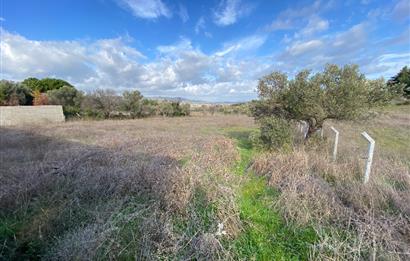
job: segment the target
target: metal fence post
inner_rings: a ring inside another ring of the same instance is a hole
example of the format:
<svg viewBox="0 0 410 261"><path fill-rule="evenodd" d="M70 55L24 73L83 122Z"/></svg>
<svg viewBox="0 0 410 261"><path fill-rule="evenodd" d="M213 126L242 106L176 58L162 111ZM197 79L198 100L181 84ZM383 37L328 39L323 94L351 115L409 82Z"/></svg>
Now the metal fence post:
<svg viewBox="0 0 410 261"><path fill-rule="evenodd" d="M371 168L373 157L375 144L375 140L369 136L366 132L361 132L362 136L369 142L368 151L368 156L366 161L366 165L364 179L364 183L366 184L369 180Z"/></svg>
<svg viewBox="0 0 410 261"><path fill-rule="evenodd" d="M333 161L336 161L337 153L338 142L339 136L339 131L338 131L332 126L331 125L331 129L335 134L335 139L334 143L333 156Z"/></svg>

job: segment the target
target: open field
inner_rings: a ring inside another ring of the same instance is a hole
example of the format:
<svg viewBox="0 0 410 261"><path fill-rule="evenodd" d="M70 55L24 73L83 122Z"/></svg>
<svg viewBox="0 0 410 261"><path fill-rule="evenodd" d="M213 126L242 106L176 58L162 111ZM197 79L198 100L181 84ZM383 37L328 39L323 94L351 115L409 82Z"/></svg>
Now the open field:
<svg viewBox="0 0 410 261"><path fill-rule="evenodd" d="M240 115L195 116L180 118L152 118L137 120L75 121L59 124L21 128L1 128L0 148L1 163L0 172L0 259L42 259L63 260L84 259L193 260L251 260L362 259L405 260L409 258L410 240L410 150L410 106L388 108L369 122L342 122L328 123L325 133L327 140L308 145L299 145L289 152L268 153L257 151L249 140L249 135L256 127L252 118ZM362 185L363 158L367 145L359 135L364 129L376 139L376 152L370 184ZM327 130L330 123L341 131L339 160L331 162L331 135Z"/></svg>

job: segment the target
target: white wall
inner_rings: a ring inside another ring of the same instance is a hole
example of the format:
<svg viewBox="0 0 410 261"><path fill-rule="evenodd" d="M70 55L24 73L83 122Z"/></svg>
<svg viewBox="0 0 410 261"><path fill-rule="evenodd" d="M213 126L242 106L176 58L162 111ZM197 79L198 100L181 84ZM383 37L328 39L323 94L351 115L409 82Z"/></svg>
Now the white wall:
<svg viewBox="0 0 410 261"><path fill-rule="evenodd" d="M40 124L58 122L64 122L65 119L61 105L46 105L42 106L0 106L0 126L11 126L27 124Z"/></svg>

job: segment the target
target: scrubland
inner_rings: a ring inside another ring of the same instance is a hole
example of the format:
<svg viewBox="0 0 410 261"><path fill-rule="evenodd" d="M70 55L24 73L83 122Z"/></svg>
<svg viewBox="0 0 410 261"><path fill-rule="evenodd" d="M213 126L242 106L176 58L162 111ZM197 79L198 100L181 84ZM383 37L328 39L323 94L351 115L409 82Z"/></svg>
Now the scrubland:
<svg viewBox="0 0 410 261"><path fill-rule="evenodd" d="M325 128L325 140L313 139L306 144L297 144L289 151L267 152L259 151L251 145L249 135L256 127L252 118L242 115L200 115L182 118L154 118L134 120L76 121L50 125L15 128L1 128L0 153L0 259L88 260L92 259L183 260L359 260L364 259L403 260L410 259L410 106L399 106L378 112L377 116L361 122L328 122ZM367 144L360 135L361 131L366 131L376 139L376 149L370 182L363 185L362 178ZM336 163L331 160L332 139L331 125L340 131L339 155Z"/></svg>

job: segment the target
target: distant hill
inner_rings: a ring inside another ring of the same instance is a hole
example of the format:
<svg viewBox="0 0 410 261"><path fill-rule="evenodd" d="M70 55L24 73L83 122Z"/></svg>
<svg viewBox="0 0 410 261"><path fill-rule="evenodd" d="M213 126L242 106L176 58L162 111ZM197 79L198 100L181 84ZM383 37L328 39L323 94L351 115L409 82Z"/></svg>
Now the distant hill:
<svg viewBox="0 0 410 261"><path fill-rule="evenodd" d="M176 101L187 103L196 104L232 104L241 103L239 102L213 102L201 100L195 100L179 97L174 97L156 96L153 96L149 97L145 97L148 99L157 100Z"/></svg>

